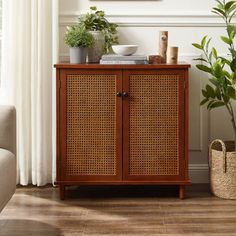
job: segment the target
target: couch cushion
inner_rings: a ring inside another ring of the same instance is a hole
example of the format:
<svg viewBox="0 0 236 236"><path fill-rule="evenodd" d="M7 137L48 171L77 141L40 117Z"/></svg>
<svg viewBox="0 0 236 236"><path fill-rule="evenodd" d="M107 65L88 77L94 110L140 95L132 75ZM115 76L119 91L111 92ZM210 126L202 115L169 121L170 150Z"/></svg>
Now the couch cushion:
<svg viewBox="0 0 236 236"><path fill-rule="evenodd" d="M16 111L14 107L12 106L4 106L0 105L0 148L6 149L11 151L12 153L16 154Z"/></svg>
<svg viewBox="0 0 236 236"><path fill-rule="evenodd" d="M0 148L0 212L6 204L10 199L14 193L16 188L16 162L15 155L9 151Z"/></svg>

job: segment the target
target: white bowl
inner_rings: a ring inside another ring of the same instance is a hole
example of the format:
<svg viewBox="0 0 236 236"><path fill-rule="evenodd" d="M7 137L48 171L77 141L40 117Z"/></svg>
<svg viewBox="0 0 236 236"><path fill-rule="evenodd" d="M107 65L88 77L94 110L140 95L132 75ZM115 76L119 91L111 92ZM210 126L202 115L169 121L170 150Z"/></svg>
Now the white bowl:
<svg viewBox="0 0 236 236"><path fill-rule="evenodd" d="M112 45L112 48L115 54L126 56L132 55L133 54L137 51L138 45Z"/></svg>

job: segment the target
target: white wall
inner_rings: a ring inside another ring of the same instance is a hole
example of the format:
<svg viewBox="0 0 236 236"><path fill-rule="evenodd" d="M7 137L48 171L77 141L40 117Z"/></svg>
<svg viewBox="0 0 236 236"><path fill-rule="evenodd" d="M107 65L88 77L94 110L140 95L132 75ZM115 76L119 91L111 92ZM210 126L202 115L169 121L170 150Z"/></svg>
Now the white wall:
<svg viewBox="0 0 236 236"><path fill-rule="evenodd" d="M211 8L215 5L215 1L211 0L157 0L149 1L145 0L141 1L110 1L106 0L102 1L76 0L60 0L60 52L61 60L68 59L68 48L64 45L63 38L66 25L77 23L77 16L88 11L89 7L95 5L106 12L108 20L119 24L119 35L120 43L129 44L138 44L139 48L138 53L151 54L158 54L158 35L160 30L165 30L169 31L169 45L175 45L179 47L179 58L193 65L190 71L190 86L189 84L190 96L189 101L190 119L189 131L190 176L193 182L208 182L207 150L209 141L215 138L221 138L228 139L232 138L232 133L230 125L223 109L209 113L204 107L198 107L201 100L201 88L206 82L205 75L195 69L193 59L199 56L199 51L193 48L191 44L194 42L199 42L204 35L208 35L212 37L212 42L218 49L221 54L225 55L225 49L219 39L219 35L225 34L222 20L218 17L211 13Z"/></svg>

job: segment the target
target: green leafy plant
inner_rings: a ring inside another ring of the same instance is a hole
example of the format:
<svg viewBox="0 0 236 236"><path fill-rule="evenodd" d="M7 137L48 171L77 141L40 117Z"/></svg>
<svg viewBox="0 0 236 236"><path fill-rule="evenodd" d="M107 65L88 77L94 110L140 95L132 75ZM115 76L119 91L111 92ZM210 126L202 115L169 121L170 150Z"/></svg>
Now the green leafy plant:
<svg viewBox="0 0 236 236"><path fill-rule="evenodd" d="M104 50L107 54L110 50L112 45L118 43L117 30L118 25L114 23L110 23L105 17L105 12L101 10L97 10L97 6L91 6L90 8L90 12L86 14L79 17L79 20L80 24L84 25L87 30L94 31L100 31L104 34L105 38L105 46Z"/></svg>
<svg viewBox="0 0 236 236"><path fill-rule="evenodd" d="M76 26L68 26L66 31L64 39L66 44L71 47L91 47L93 44L94 40L92 34L82 25L78 25Z"/></svg>
<svg viewBox="0 0 236 236"><path fill-rule="evenodd" d="M195 65L198 69L205 72L209 74L209 81L210 83L206 85L205 89L202 90L202 94L204 98L199 105L207 104L207 109L211 110L211 109L224 106L229 114L230 116L234 133L235 149L236 147L236 129L235 116L233 104L233 101L236 100L236 52L234 44L235 40L236 32L236 26L231 23L232 19L235 15L236 11L236 1L216 0L217 6L212 9L212 12L220 16L224 20L226 29L226 36L220 36L221 40L227 45L228 49L228 57L219 56L215 47L210 48L211 38L204 36L200 43L193 43L192 45L203 52L203 58L194 59L202 63Z"/></svg>

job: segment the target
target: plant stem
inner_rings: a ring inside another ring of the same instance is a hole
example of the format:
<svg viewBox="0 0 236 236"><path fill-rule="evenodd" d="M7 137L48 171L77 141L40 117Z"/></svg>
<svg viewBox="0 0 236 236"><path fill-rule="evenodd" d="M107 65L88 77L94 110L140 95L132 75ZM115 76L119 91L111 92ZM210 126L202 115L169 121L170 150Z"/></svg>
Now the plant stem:
<svg viewBox="0 0 236 236"><path fill-rule="evenodd" d="M231 103L229 102L227 103L225 103L227 109L231 117L231 122L233 127L234 133L234 141L235 147L234 145L234 150L236 150L236 124L235 120L234 111Z"/></svg>

